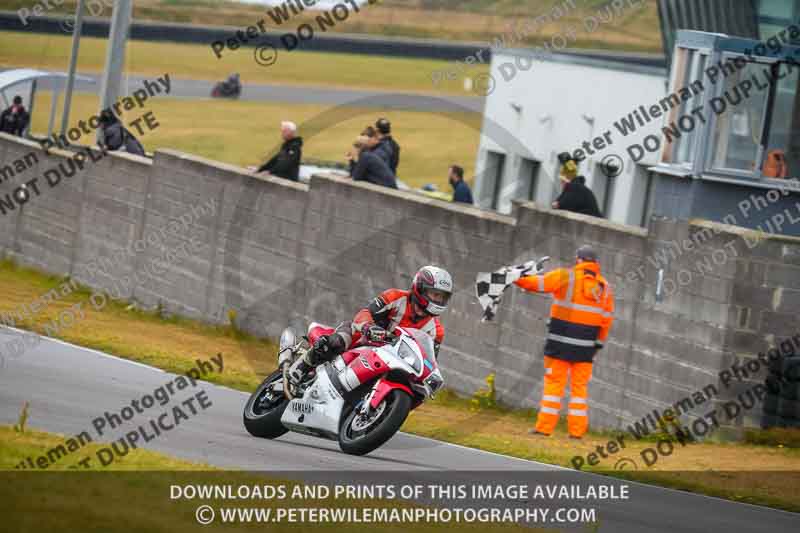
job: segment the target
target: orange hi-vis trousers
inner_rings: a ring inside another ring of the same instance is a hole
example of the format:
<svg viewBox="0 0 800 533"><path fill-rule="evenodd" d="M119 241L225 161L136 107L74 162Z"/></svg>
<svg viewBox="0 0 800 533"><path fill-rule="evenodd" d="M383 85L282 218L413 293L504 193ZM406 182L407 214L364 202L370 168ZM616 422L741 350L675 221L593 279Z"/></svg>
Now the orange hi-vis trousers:
<svg viewBox="0 0 800 533"><path fill-rule="evenodd" d="M571 436L580 437L584 435L588 429L588 384L591 378L592 370L592 362L573 362L546 356L543 361L545 368L543 394L535 429L539 432L549 435L553 432L557 424L568 376L571 382L570 400L568 406L568 431Z"/></svg>

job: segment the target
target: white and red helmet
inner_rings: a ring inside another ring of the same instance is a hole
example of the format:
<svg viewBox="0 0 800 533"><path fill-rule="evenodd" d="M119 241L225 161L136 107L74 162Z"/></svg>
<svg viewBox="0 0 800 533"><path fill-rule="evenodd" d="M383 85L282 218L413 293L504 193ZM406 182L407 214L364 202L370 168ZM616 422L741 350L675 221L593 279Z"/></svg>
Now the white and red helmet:
<svg viewBox="0 0 800 533"><path fill-rule="evenodd" d="M440 315L447 310L448 304L453 291L453 283L451 275L444 269L432 266L425 266L416 273L413 279L410 293L412 302L414 302L428 314L436 316Z"/></svg>

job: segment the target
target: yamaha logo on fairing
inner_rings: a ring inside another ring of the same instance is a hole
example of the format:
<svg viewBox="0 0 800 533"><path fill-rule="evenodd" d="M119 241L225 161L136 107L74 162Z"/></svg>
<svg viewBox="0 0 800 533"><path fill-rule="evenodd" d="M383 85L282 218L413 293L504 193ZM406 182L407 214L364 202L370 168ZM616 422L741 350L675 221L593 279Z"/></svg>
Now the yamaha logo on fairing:
<svg viewBox="0 0 800 533"><path fill-rule="evenodd" d="M314 412L314 406L310 404L296 402L292 402L292 410L299 413L310 414Z"/></svg>

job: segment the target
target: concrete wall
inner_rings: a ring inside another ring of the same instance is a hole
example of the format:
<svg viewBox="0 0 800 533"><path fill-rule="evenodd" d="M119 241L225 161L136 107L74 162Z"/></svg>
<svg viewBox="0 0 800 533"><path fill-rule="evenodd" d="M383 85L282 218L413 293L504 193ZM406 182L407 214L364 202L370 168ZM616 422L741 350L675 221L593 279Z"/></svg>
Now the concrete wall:
<svg viewBox="0 0 800 533"><path fill-rule="evenodd" d="M288 322L301 327L311 320L333 323L349 317L383 288L406 287L418 266L431 263L447 267L454 274L457 292L444 322L448 333L441 356L448 385L463 393L473 393L493 371L501 400L514 405L536 405L541 391L541 360L549 303L547 298L510 290L495 322L482 324L473 286L476 273L524 259L550 254L553 266L570 264L577 245L588 242L598 247L603 271L616 290L617 317L607 348L598 354L590 394L594 427L619 427L718 381L718 373L738 358L750 358L773 343L795 334L800 274L800 240L769 238L754 243L734 227L654 217L648 230L517 203L507 216L333 177L315 176L309 186L248 175L238 168L167 150L157 152L153 161L123 154L104 157L53 188L44 183L38 195L0 217L0 246L4 254L52 273L75 275L94 287L122 287L136 301L213 322L225 322L228 309L236 309L243 328L260 335L277 335ZM65 161L66 151L44 155L35 144L0 134L0 165L7 165L33 151L40 163L0 183L0 199L47 170ZM171 260L167 254L192 242L191 254ZM123 261L113 261L125 247L136 251ZM148 265L160 264L159 276L145 275ZM713 256L711 268L698 268L698 262ZM675 245L688 239L697 244L690 250ZM666 283L661 284L661 297L656 296L660 269ZM738 392L727 388L719 400ZM700 416L710 408L705 404L695 414ZM752 416L738 422L758 424Z"/></svg>

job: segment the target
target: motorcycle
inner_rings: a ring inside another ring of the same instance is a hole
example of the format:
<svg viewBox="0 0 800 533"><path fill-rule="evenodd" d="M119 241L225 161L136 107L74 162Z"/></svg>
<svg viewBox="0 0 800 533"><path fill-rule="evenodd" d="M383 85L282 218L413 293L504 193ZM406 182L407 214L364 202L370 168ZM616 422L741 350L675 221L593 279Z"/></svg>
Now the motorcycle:
<svg viewBox="0 0 800 533"><path fill-rule="evenodd" d="M241 92L241 85L232 85L227 82L219 82L214 85L211 94L211 98L224 98L239 99Z"/></svg>
<svg viewBox="0 0 800 533"><path fill-rule="evenodd" d="M444 381L435 357L433 340L428 334L413 328L398 328L382 341L353 348L309 371L298 384L290 377L289 370L293 363L306 354L320 337L335 332L331 328L312 323L306 336L298 341L292 328L286 329L281 336L279 346L279 368L267 377L250 397L244 407L243 420L247 430L252 436L275 439L290 431L337 441L342 451L354 455L368 454L387 442L400 428L411 410L419 406L443 387Z"/></svg>

